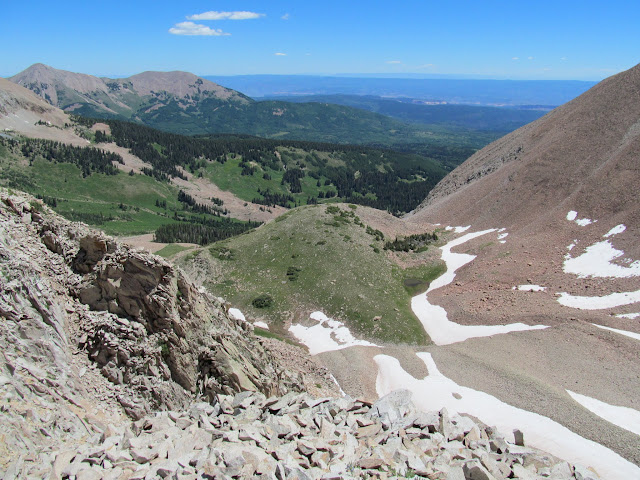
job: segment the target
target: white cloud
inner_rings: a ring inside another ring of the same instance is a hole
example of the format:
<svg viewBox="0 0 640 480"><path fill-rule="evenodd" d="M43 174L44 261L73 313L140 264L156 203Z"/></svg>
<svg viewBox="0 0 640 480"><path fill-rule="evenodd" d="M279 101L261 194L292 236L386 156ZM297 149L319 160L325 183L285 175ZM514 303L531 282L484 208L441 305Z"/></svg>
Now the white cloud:
<svg viewBox="0 0 640 480"><path fill-rule="evenodd" d="M207 26L187 21L188 22L184 22L178 23L173 27L169 29L169 33L176 35L197 36L229 36L230 34L222 31L221 29L212 29Z"/></svg>
<svg viewBox="0 0 640 480"><path fill-rule="evenodd" d="M519 60L519 57L512 57L512 60L517 60L515 61Z"/></svg>
<svg viewBox="0 0 640 480"><path fill-rule="evenodd" d="M287 13L282 16L281 17L282 20L288 20L290 19L290 15L291 14Z"/></svg>
<svg viewBox="0 0 640 480"><path fill-rule="evenodd" d="M430 64L425 64L417 66L416 68L421 69L429 68L434 67L434 64L428 63Z"/></svg>
<svg viewBox="0 0 640 480"><path fill-rule="evenodd" d="M390 64L401 64L402 62L398 60L391 60L393 61L388 61L385 63Z"/></svg>
<svg viewBox="0 0 640 480"><path fill-rule="evenodd" d="M277 52L273 55L278 56L287 56L287 54L285 53L279 52Z"/></svg>
<svg viewBox="0 0 640 480"><path fill-rule="evenodd" d="M567 57L561 57L560 60L562 61L566 61L567 59Z"/></svg>
<svg viewBox="0 0 640 480"><path fill-rule="evenodd" d="M265 14L246 11L223 12L213 11L210 11L199 14L192 15L187 17L188 20L239 20L256 19L265 16Z"/></svg>
<svg viewBox="0 0 640 480"><path fill-rule="evenodd" d="M528 60L532 60L535 58L533 56L529 56L528 59Z"/></svg>

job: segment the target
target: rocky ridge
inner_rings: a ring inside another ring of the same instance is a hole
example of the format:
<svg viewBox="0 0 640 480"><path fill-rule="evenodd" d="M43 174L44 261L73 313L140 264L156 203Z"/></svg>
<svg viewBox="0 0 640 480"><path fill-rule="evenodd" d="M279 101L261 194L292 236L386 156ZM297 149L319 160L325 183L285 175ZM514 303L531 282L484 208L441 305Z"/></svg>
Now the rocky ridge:
<svg viewBox="0 0 640 480"><path fill-rule="evenodd" d="M229 318L225 301L211 296L191 283L182 272L158 257L126 246L81 224L68 222L31 197L0 191L0 361L1 409L3 413L3 431L0 437L0 466L23 454L36 455L67 441L82 442L106 419L129 416L137 419L153 411L185 408L197 398L212 401L217 394L232 394L245 390L254 390L270 396L300 389L301 379L283 368L246 323Z"/></svg>

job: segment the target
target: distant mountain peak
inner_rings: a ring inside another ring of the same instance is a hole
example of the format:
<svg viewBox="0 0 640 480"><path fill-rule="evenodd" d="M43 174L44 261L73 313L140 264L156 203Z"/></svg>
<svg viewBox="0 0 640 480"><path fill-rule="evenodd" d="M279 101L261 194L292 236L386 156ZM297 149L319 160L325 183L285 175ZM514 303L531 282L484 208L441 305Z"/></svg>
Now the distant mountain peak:
<svg viewBox="0 0 640 480"><path fill-rule="evenodd" d="M140 106L157 109L162 102L176 101L181 105L197 105L201 100L214 99L219 101L243 104L250 103L251 99L236 91L226 88L188 72L175 71L169 72L158 72L148 71L126 78L111 79L57 69L41 63L36 63L8 80L28 88L48 102L65 110L101 115L121 115L125 117L135 117L137 110ZM162 100L158 99L160 92L165 94Z"/></svg>

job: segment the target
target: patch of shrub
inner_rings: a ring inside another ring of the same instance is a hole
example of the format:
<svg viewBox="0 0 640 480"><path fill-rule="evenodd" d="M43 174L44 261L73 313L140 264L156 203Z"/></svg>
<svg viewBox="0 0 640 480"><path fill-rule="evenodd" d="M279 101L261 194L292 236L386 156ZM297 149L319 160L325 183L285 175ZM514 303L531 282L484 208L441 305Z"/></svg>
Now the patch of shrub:
<svg viewBox="0 0 640 480"><path fill-rule="evenodd" d="M273 303L273 298L268 294L261 294L252 301L252 305L256 308L261 309L270 307Z"/></svg>
<svg viewBox="0 0 640 480"><path fill-rule="evenodd" d="M340 208L336 206L332 205L326 207L326 213L329 214L336 214L340 213Z"/></svg>
<svg viewBox="0 0 640 480"><path fill-rule="evenodd" d="M301 269L297 267L291 266L289 266L286 274L289 281L296 281L298 278L299 274L301 271Z"/></svg>

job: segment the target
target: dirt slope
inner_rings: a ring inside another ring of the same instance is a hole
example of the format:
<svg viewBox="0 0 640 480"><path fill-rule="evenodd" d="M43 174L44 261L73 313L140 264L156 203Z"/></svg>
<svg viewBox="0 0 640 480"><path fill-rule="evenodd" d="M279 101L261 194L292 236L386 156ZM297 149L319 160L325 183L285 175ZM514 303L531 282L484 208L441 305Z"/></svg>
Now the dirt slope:
<svg viewBox="0 0 640 480"><path fill-rule="evenodd" d="M582 216L594 219L606 219L612 223L626 223L630 237L639 227L640 203L635 192L640 173L637 161L640 150L640 65L627 71L606 79L581 96L551 112L535 122L508 135L478 152L444 179L412 216L416 219L460 225L472 224L475 228L506 227L510 229L527 228L533 224L539 228L565 216L569 210L576 210ZM640 254L640 246L633 242L624 242L630 253Z"/></svg>

